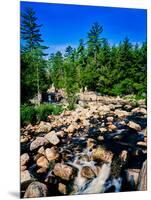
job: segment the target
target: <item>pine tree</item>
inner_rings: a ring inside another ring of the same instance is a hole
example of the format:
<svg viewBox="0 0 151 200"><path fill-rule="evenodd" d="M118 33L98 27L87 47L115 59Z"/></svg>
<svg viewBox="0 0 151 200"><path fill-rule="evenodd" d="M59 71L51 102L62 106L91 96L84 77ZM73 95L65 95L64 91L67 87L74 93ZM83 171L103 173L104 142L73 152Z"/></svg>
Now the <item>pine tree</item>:
<svg viewBox="0 0 151 200"><path fill-rule="evenodd" d="M27 101L30 97L31 99L36 92L39 99L39 103L40 101L40 91L44 89L46 85L43 81L46 73L45 66L46 68L46 63L43 57L48 54L44 54L44 50L48 47L46 47L40 44L43 42L43 41L41 37L40 30L41 25L36 24L37 19L34 10L31 8L27 8L23 14L22 13L21 22L21 43L22 41L21 47L22 45L21 54L21 79L25 81L22 81L22 100L24 99ZM24 90L28 91L28 95L25 97L23 97L25 94ZM27 72L29 71L31 72L28 76ZM31 80L34 78L36 80ZM47 80L44 81L47 82Z"/></svg>

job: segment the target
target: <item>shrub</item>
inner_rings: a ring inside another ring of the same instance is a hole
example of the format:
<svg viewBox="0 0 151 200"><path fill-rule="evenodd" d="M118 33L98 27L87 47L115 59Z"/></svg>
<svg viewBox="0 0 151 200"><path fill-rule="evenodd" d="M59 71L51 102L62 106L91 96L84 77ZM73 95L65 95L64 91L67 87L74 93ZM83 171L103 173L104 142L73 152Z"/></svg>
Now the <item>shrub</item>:
<svg viewBox="0 0 151 200"><path fill-rule="evenodd" d="M25 105L21 105L21 123L22 127L24 125L30 124L29 123L33 124L37 123L41 121L47 121L48 117L48 115L56 115L60 114L63 110L61 106L57 105L47 104L42 104L38 106L30 106L26 104Z"/></svg>
<svg viewBox="0 0 151 200"><path fill-rule="evenodd" d="M62 107L58 105L47 104L43 104L39 106L37 106L35 107L37 119L37 122L43 121L47 121L48 117L48 115L57 115L61 113L62 111Z"/></svg>
<svg viewBox="0 0 151 200"><path fill-rule="evenodd" d="M34 106L30 106L26 104L22 105L21 106L20 112L21 118L21 125L26 125L30 123L36 123L36 112L34 108Z"/></svg>

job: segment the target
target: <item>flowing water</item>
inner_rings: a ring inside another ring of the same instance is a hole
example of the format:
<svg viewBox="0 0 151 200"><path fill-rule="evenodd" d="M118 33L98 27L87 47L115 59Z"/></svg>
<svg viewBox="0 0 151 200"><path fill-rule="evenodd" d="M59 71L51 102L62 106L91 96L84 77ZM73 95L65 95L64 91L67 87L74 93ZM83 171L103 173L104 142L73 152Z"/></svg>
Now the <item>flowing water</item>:
<svg viewBox="0 0 151 200"><path fill-rule="evenodd" d="M71 193L74 194L88 194L99 193L103 193L111 187L115 186L115 192L119 192L121 188L122 179L120 177L116 179L111 180L109 179L111 170L111 163L104 163L100 166L96 165L96 162L92 161L82 160L80 160L81 155L86 155L90 157L91 156L91 152L88 148L86 149L85 149L83 153L77 154L75 160L72 162L67 163L73 166L78 169L77 177L76 177L74 181L75 191ZM95 172L96 176L92 179L88 179L82 176L81 173L82 168L86 166L89 167Z"/></svg>

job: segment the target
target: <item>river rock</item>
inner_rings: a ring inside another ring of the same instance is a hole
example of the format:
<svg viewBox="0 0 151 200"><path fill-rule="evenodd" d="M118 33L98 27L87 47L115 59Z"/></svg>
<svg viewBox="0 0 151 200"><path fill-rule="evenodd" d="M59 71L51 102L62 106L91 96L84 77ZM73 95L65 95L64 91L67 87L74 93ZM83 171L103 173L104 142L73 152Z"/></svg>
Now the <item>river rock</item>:
<svg viewBox="0 0 151 200"><path fill-rule="evenodd" d="M51 128L52 128L50 123L45 122L41 121L37 128L35 132L37 133L46 132L46 133L50 132Z"/></svg>
<svg viewBox="0 0 151 200"><path fill-rule="evenodd" d="M51 148L47 148L45 151L46 159L47 157L48 161L50 161L58 159L59 155L57 149L58 148L53 147Z"/></svg>
<svg viewBox="0 0 151 200"><path fill-rule="evenodd" d="M27 136L22 135L20 139L21 144L22 143L25 143L29 141L29 137Z"/></svg>
<svg viewBox="0 0 151 200"><path fill-rule="evenodd" d="M81 170L81 176L87 178L88 179L92 179L96 176L94 172L91 168L92 167L86 166L84 166Z"/></svg>
<svg viewBox="0 0 151 200"><path fill-rule="evenodd" d="M21 155L21 166L26 165L28 162L30 158L29 157L28 153L25 153Z"/></svg>
<svg viewBox="0 0 151 200"><path fill-rule="evenodd" d="M71 126L70 124L66 130L68 133L74 133L75 129L76 129L75 125L71 124Z"/></svg>
<svg viewBox="0 0 151 200"><path fill-rule="evenodd" d="M108 124L108 130L111 131L116 131L117 129L117 128L114 124L110 124L109 126Z"/></svg>
<svg viewBox="0 0 151 200"><path fill-rule="evenodd" d="M132 111L132 113L142 113L143 115L147 115L147 110L145 108L141 108L137 107L138 108L134 108Z"/></svg>
<svg viewBox="0 0 151 200"><path fill-rule="evenodd" d="M113 157L113 153L109 151L108 151L103 147L99 147L95 149L93 149L92 154L92 158L94 161L98 161L109 162L110 163L111 162Z"/></svg>
<svg viewBox="0 0 151 200"><path fill-rule="evenodd" d="M31 143L30 148L31 151L37 149L39 147L44 145L48 143L48 141L43 137L38 137Z"/></svg>
<svg viewBox="0 0 151 200"><path fill-rule="evenodd" d="M41 183L37 181L33 182L32 182L28 187L24 195L24 198L31 198L42 197L46 197L48 193L48 190L45 184Z"/></svg>
<svg viewBox="0 0 151 200"><path fill-rule="evenodd" d="M57 163L54 168L53 170L54 174L64 180L68 180L67 181L72 179L73 177L74 170L73 169L71 166L65 164Z"/></svg>
<svg viewBox="0 0 151 200"><path fill-rule="evenodd" d="M47 172L47 168L41 167L43 168L38 169L37 172L37 173L41 174L39 173L46 173Z"/></svg>
<svg viewBox="0 0 151 200"><path fill-rule="evenodd" d="M114 114L118 116L118 117L122 119L128 116L129 116L130 113L129 112L118 109L117 108L114 112Z"/></svg>
<svg viewBox="0 0 151 200"><path fill-rule="evenodd" d="M38 149L38 153L42 155L45 155L45 150L43 146Z"/></svg>
<svg viewBox="0 0 151 200"><path fill-rule="evenodd" d="M98 129L101 131L99 132L103 133L107 131L107 128L103 127L102 127Z"/></svg>
<svg viewBox="0 0 151 200"><path fill-rule="evenodd" d="M58 188L59 192L65 195L66 193L67 195L67 188L65 184L61 183L59 183Z"/></svg>
<svg viewBox="0 0 151 200"><path fill-rule="evenodd" d="M51 144L56 145L60 142L60 140L57 136L55 132L56 131L53 131L49 132L46 136L45 134L45 139L47 139Z"/></svg>
<svg viewBox="0 0 151 200"><path fill-rule="evenodd" d="M25 171L27 168L27 166L23 166L25 165L21 166L20 170L23 171Z"/></svg>
<svg viewBox="0 0 151 200"><path fill-rule="evenodd" d="M130 122L127 124L129 127L138 131L141 131L141 126L138 124L132 121L128 121Z"/></svg>
<svg viewBox="0 0 151 200"><path fill-rule="evenodd" d="M23 170L25 171L21 171L21 188L23 189L27 188L28 185L33 181L34 181L33 177L31 175L28 170Z"/></svg>
<svg viewBox="0 0 151 200"><path fill-rule="evenodd" d="M112 117L107 117L107 121L109 122L113 122L114 118Z"/></svg>
<svg viewBox="0 0 151 200"><path fill-rule="evenodd" d="M47 169L49 164L47 159L43 156L41 156L37 161L37 163L36 161L37 166L44 168L46 168Z"/></svg>
<svg viewBox="0 0 151 200"><path fill-rule="evenodd" d="M137 145L147 148L147 141L140 141L136 143L138 144Z"/></svg>
<svg viewBox="0 0 151 200"><path fill-rule="evenodd" d="M147 159L146 162L145 160L141 169L138 182L138 187L136 188L140 191L146 191L147 189Z"/></svg>

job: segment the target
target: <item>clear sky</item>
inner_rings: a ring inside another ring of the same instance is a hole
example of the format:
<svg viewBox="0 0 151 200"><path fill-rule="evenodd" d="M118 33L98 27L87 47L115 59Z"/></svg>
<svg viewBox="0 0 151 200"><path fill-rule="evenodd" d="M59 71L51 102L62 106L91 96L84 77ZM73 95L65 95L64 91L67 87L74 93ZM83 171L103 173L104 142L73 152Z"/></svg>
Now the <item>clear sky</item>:
<svg viewBox="0 0 151 200"><path fill-rule="evenodd" d="M35 11L38 19L36 23L44 25L41 28L42 38L45 42L43 43L49 47L48 52L51 53L60 50L64 52L66 46L70 45L74 47L78 46L79 39L83 38L85 41L87 38L87 34L91 27L94 22L98 22L103 26L103 30L102 37L107 38L111 45L116 44L123 40L127 36L133 44L142 42L146 40L147 36L147 14L146 10L140 9L131 9L121 8L103 7L89 6L71 5L59 4L27 2L21 2L21 14L25 9L27 7L32 7Z"/></svg>

